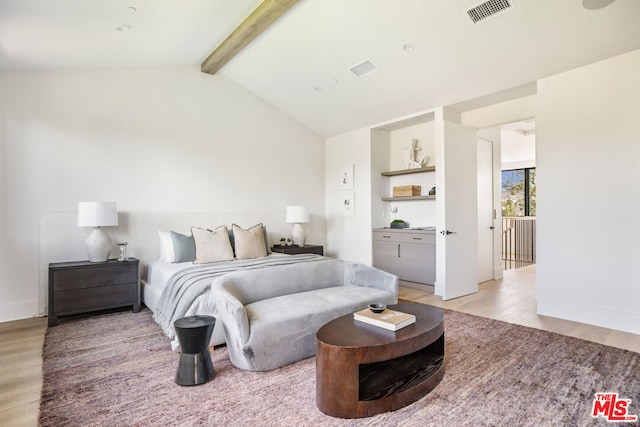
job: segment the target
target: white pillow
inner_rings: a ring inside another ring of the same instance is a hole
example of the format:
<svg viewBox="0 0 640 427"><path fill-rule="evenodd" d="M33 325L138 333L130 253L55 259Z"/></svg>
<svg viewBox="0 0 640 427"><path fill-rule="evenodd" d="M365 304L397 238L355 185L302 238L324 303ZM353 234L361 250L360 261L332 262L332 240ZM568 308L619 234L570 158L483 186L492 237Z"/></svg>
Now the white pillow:
<svg viewBox="0 0 640 427"><path fill-rule="evenodd" d="M194 227L191 228L192 234L195 241L195 257L194 264L200 264L224 261L233 260L234 256L233 249L230 242L228 230L226 226L221 226L212 231Z"/></svg>
<svg viewBox="0 0 640 427"><path fill-rule="evenodd" d="M173 246L173 241L170 232L158 230L159 239L160 243L160 258L159 260L164 262L173 263L175 259L174 249Z"/></svg>

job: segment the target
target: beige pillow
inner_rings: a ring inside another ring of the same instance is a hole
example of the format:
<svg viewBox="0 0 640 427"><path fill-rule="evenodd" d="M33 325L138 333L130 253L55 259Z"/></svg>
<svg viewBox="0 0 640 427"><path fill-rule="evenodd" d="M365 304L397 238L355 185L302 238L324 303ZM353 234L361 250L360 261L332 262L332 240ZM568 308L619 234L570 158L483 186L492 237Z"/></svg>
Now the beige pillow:
<svg viewBox="0 0 640 427"><path fill-rule="evenodd" d="M233 250L230 241L227 226L221 226L212 231L200 228L192 227L191 231L195 241L195 250L196 254L194 264L200 264L209 263L232 260L234 259Z"/></svg>
<svg viewBox="0 0 640 427"><path fill-rule="evenodd" d="M247 259L267 256L264 234L263 229L263 224L258 224L246 230L233 223L232 228L234 238L236 259Z"/></svg>

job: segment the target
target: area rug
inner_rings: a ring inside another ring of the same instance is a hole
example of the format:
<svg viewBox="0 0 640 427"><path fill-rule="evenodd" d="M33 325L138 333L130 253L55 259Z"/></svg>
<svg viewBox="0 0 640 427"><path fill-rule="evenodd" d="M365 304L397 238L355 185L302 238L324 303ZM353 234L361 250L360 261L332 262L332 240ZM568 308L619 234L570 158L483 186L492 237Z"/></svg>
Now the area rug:
<svg viewBox="0 0 640 427"><path fill-rule="evenodd" d="M42 426L398 426L575 426L609 425L603 416L591 417L595 394L599 392L616 392L620 399L631 399L627 409L630 416L640 414L640 354L534 329L447 310L445 316L445 375L440 384L424 398L402 409L364 419L344 420L325 415L317 409L315 401L315 357L270 372L248 372L231 366L225 347L216 348L212 355L216 376L210 383L193 387L180 387L174 380L179 355L170 350L169 342L155 323L149 310L138 313L123 312L64 322L46 332L44 350L44 380L39 421Z"/></svg>

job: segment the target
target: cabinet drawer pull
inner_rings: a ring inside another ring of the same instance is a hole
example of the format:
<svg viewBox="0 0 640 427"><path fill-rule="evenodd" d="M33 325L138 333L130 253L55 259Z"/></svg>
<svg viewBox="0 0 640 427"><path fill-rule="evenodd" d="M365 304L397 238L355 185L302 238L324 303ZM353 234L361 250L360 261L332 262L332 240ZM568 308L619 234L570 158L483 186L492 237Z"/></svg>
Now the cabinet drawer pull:
<svg viewBox="0 0 640 427"><path fill-rule="evenodd" d="M422 240L422 238L414 237L411 239L416 240Z"/></svg>
<svg viewBox="0 0 640 427"><path fill-rule="evenodd" d="M397 245L398 253L398 257L401 257L400 252L400 244Z"/></svg>
<svg viewBox="0 0 640 427"><path fill-rule="evenodd" d="M381 237L386 238L391 238L391 236L389 235L384 235Z"/></svg>

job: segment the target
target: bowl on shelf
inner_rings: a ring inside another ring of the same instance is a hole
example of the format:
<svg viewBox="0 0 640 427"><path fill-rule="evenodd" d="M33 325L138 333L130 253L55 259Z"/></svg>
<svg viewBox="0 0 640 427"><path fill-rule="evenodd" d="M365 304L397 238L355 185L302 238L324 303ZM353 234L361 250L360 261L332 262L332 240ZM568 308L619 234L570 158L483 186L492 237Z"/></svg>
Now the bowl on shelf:
<svg viewBox="0 0 640 427"><path fill-rule="evenodd" d="M368 306L371 311L375 313L380 313L382 312L386 309L386 305L385 304L375 303L373 304L369 304L369 306Z"/></svg>

